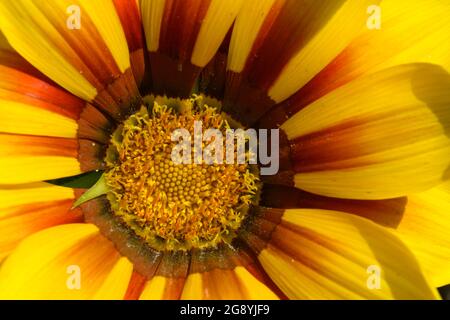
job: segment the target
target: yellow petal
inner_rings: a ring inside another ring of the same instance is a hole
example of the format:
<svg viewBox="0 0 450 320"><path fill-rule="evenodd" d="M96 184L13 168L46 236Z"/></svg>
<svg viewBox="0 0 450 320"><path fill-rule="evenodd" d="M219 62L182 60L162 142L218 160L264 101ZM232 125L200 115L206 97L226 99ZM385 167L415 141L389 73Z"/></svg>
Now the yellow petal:
<svg viewBox="0 0 450 320"><path fill-rule="evenodd" d="M238 300L246 299L265 300L273 300L278 298L270 289L258 280L244 267L240 266L229 270L215 269L207 272L190 274L187 279L182 294L181 299L205 300L229 299Z"/></svg>
<svg viewBox="0 0 450 320"><path fill-rule="evenodd" d="M232 34L229 51L227 69L237 73L240 73L243 69L256 39L265 20L271 9L274 4L275 0L246 0L243 4L241 9L236 19Z"/></svg>
<svg viewBox="0 0 450 320"><path fill-rule="evenodd" d="M381 25L379 30L373 30L367 29L355 38L340 54L311 81L300 90L285 105L289 115L331 91L359 77L393 66L409 63L430 63L440 65L449 72L450 68L449 43L446 36L450 33L450 22L446 15L450 9L450 3L446 1L434 0L418 0L414 1L402 0L382 0L381 5Z"/></svg>
<svg viewBox="0 0 450 320"><path fill-rule="evenodd" d="M128 48L124 32L112 1L105 0L93 1L81 1L61 0L50 2L20 0L12 2L0 2L0 28L12 46L29 62L47 76L75 95L88 101L92 101L100 92L121 76L130 66L130 60ZM77 24L72 22L78 19L80 23L78 28Z"/></svg>
<svg viewBox="0 0 450 320"><path fill-rule="evenodd" d="M113 2L124 30L128 45L128 48L130 52L130 61L134 76L138 85L140 85L143 79L145 72L144 37L142 29L142 20L141 18L138 0L133 1L123 0L114 0Z"/></svg>
<svg viewBox="0 0 450 320"><path fill-rule="evenodd" d="M185 279L181 277L169 277L158 275L156 275L146 283L142 292L139 298L141 300L175 300L180 298L180 295L184 285Z"/></svg>
<svg viewBox="0 0 450 320"><path fill-rule="evenodd" d="M58 138L20 135L0 134L0 184L20 184L77 175L82 172L77 158L78 154L78 142L74 139Z"/></svg>
<svg viewBox="0 0 450 320"><path fill-rule="evenodd" d="M356 199L381 199L398 197L425 190L438 184L446 178L450 161L450 141L449 137L450 121L450 75L440 67L426 64L412 64L390 68L359 79L328 94L297 113L282 125L292 145L292 157L296 173L295 180L296 187L317 194L334 197Z"/></svg>
<svg viewBox="0 0 450 320"><path fill-rule="evenodd" d="M139 297L140 300L174 300L179 299L185 282L186 275L189 265L189 259L190 257L188 252L176 251L166 251L152 271L152 268L147 268L147 274L154 273L153 275L150 275L151 279L145 283L144 288Z"/></svg>
<svg viewBox="0 0 450 320"><path fill-rule="evenodd" d="M246 268L242 267L237 267L234 271L239 280L240 283L244 289L245 293L247 299L252 300L277 300L279 299L267 286L262 283L251 274Z"/></svg>
<svg viewBox="0 0 450 320"><path fill-rule="evenodd" d="M308 193L295 188L280 186L265 186L264 193L264 205L276 208L310 208L341 211L354 214L372 221L382 226L396 229L396 235L400 237L411 250L426 273L434 287L440 287L450 283L450 227L450 180L436 187L424 192L399 198L379 200L356 200L325 197Z"/></svg>
<svg viewBox="0 0 450 320"><path fill-rule="evenodd" d="M141 12L146 39L148 51L152 52L156 52L159 48L161 25L164 13L164 9L166 4L166 0L140 0L140 6Z"/></svg>
<svg viewBox="0 0 450 320"><path fill-rule="evenodd" d="M2 216L5 209L29 204L35 202L37 203L44 202L74 199L74 193L73 189L54 185L42 182L25 185L5 186L0 186L0 208L2 211Z"/></svg>
<svg viewBox="0 0 450 320"><path fill-rule="evenodd" d="M47 228L61 224L80 222L82 221L82 213L78 210L70 211L74 197L74 193L73 189L61 187L41 182L32 184L11 186L0 186L0 261L10 253L17 245L21 240L34 233Z"/></svg>
<svg viewBox="0 0 450 320"><path fill-rule="evenodd" d="M450 46L445 35L450 32L450 22L447 14L450 9L450 2L435 0L420 0L412 2L404 0L384 0L381 4L381 8L384 16L383 20L385 24L382 29L386 31L384 35L381 31L374 40L369 41L372 48L382 41L385 45L385 51L390 57L381 61L380 65L374 68L373 71L400 64L418 62L438 64L450 72L450 58L448 54ZM392 46L387 50L386 45ZM370 51L369 47L366 51Z"/></svg>
<svg viewBox="0 0 450 320"><path fill-rule="evenodd" d="M14 48L18 52L35 67L74 94L86 100L91 100L98 94L95 88L79 71L68 58L76 55L63 38L47 19L34 2L20 0L15 2L5 1L0 2L0 29L3 31L9 42ZM68 16L62 16L61 19L68 19ZM82 64L78 59L76 65Z"/></svg>
<svg viewBox="0 0 450 320"><path fill-rule="evenodd" d="M108 276L112 273L117 275L118 271L128 269L125 262L119 261L120 257L111 242L99 234L98 228L89 224L70 224L47 229L35 234L24 240L3 264L0 270L0 294L2 299L87 299L95 297L96 293L103 288L112 288L111 284L113 280ZM103 297L120 298L125 294L126 288L122 283L126 280L125 274L117 277L120 282L111 294L104 295L100 292Z"/></svg>
<svg viewBox="0 0 450 320"><path fill-rule="evenodd" d="M162 300L164 297L164 293L168 279L162 276L156 276L147 282L141 295L139 299L142 300Z"/></svg>
<svg viewBox="0 0 450 320"><path fill-rule="evenodd" d="M78 126L75 120L69 118L56 113L52 112L26 104L0 99L0 131L8 133L28 134L69 138L76 138Z"/></svg>
<svg viewBox="0 0 450 320"><path fill-rule="evenodd" d="M428 285L415 258L404 244L388 230L362 218L341 212L309 209L293 209L285 211L280 224L275 229L267 246L259 253L258 258L264 268L271 278L288 297L294 299L433 299L438 297L437 291Z"/></svg>
<svg viewBox="0 0 450 320"><path fill-rule="evenodd" d="M20 58L18 60L13 52L13 56L10 55L11 60L7 61L0 59L0 132L55 136L72 138L76 136L77 126L76 121L80 116L81 110L86 106L84 102L58 87L44 80L42 75L35 74L26 66L26 62ZM5 52L1 50L0 55ZM11 67L8 62L12 62Z"/></svg>
<svg viewBox="0 0 450 320"><path fill-rule="evenodd" d="M191 59L191 63L200 67L205 67L215 54L219 48L222 42L233 23L244 1L242 0L225 1L219 0L211 0L207 13L201 25L193 51Z"/></svg>
<svg viewBox="0 0 450 320"><path fill-rule="evenodd" d="M314 3L314 9L308 8L311 12L311 28L313 35L309 41L291 58L269 90L269 95L275 102L280 102L286 99L293 94L310 80L339 54L351 41L355 37L366 27L366 22L368 18L367 9L370 5L378 4L381 1L365 0L351 0L349 1L339 2L338 8L336 8L336 2L325 2L321 5ZM320 12L320 17L328 20L322 21L315 16L315 12Z"/></svg>
<svg viewBox="0 0 450 320"><path fill-rule="evenodd" d="M131 262L126 258L122 256L116 263L101 286L96 292L93 299L98 300L119 300L123 299L128 287L131 277L133 270L133 266Z"/></svg>
<svg viewBox="0 0 450 320"><path fill-rule="evenodd" d="M14 50L10 45L8 41L4 35L3 32L0 31L0 50L14 51Z"/></svg>
<svg viewBox="0 0 450 320"><path fill-rule="evenodd" d="M88 14L99 33L115 60L121 72L124 73L130 66L130 59L129 52L124 31L123 31L119 17L115 9L113 2L109 0L98 0L96 1L81 1L82 10ZM70 0L64 3L66 8L72 3Z"/></svg>
<svg viewBox="0 0 450 320"><path fill-rule="evenodd" d="M411 249L426 272L430 275L430 279L436 287L447 285L450 281L450 180L443 184L428 191L421 193L409 196L400 223L396 228L397 233Z"/></svg>
<svg viewBox="0 0 450 320"><path fill-rule="evenodd" d="M184 286L183 291L181 298L181 299L188 300L201 300L203 297L203 284L202 275L199 273L195 273L189 275Z"/></svg>

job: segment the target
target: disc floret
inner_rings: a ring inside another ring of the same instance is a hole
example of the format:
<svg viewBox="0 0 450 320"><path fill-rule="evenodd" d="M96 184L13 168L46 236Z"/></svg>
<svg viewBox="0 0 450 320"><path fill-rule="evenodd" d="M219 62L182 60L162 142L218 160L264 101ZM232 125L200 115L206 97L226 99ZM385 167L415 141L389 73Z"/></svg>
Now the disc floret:
<svg viewBox="0 0 450 320"><path fill-rule="evenodd" d="M235 236L247 214L248 208L257 200L258 180L255 169L247 164L176 164L172 159L172 151L176 144L171 138L172 132L183 127L193 133L195 121L201 121L205 128L214 128L224 131L230 127L225 116L203 102L201 98L196 97L188 100L149 99L149 106L143 106L139 111L132 115L114 132L106 158L107 166L105 178L110 191L108 197L114 214L120 217L138 235L146 240L149 245L158 250L184 250L217 246L220 242L230 243Z"/></svg>

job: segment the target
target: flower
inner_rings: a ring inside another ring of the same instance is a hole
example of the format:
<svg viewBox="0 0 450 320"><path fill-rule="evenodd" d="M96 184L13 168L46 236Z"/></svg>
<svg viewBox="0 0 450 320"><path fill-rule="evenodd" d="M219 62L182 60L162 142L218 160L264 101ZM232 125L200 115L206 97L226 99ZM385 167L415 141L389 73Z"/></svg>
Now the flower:
<svg viewBox="0 0 450 320"><path fill-rule="evenodd" d="M437 287L450 283L449 195L450 109L449 1L420 0L349 1L214 0L158 0L34 1L0 1L0 28L6 38L0 41L0 257L0 297L8 299L355 299L438 299ZM242 127L281 129L279 174L261 177L250 165L174 167L166 156L167 129L199 119L217 128L231 118ZM85 197L85 191L52 184L50 180L98 171L105 172L80 207L73 208L75 200ZM370 28L366 20L379 17L379 28Z"/></svg>

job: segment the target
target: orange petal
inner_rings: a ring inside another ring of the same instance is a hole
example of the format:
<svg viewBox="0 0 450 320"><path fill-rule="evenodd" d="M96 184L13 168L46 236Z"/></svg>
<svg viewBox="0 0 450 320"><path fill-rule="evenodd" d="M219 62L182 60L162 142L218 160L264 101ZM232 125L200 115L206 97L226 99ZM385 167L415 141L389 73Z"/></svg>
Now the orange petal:
<svg viewBox="0 0 450 320"><path fill-rule="evenodd" d="M125 300L135 300L139 299L139 298L142 293L147 281L147 278L136 271L133 271L124 299Z"/></svg>

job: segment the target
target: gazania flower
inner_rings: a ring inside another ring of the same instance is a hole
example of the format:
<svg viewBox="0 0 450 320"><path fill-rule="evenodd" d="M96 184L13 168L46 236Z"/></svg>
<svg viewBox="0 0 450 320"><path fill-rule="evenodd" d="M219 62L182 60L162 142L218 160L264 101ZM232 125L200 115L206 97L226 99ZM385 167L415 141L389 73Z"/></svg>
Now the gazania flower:
<svg viewBox="0 0 450 320"><path fill-rule="evenodd" d="M449 214L450 96L449 1L357 0L313 1L291 0L113 0L75 0L43 1L0 1L0 27L4 36L0 57L0 230L0 294L1 298L57 299L438 299L437 288L450 282L450 220ZM276 175L264 176L251 164L174 164L170 157L170 131L182 126L191 130L195 121L220 130L230 127L280 129L280 170ZM94 171L102 177L89 192L47 182Z"/></svg>

